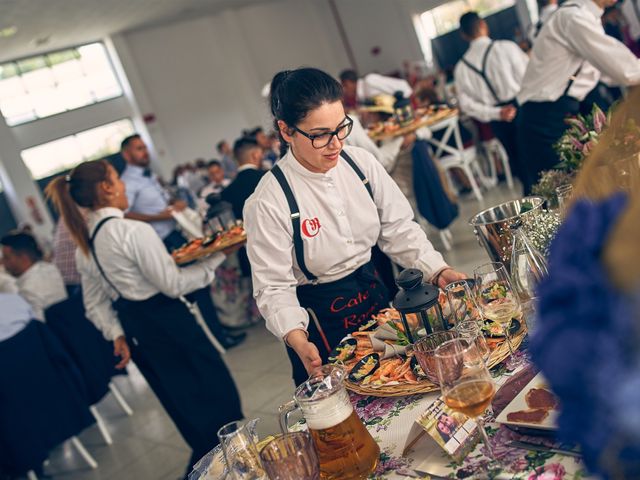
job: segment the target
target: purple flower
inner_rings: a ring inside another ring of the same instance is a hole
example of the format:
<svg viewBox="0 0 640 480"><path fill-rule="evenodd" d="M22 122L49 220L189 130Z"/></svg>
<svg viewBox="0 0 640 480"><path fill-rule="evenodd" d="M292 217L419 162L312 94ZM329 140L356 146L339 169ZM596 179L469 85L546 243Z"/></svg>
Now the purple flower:
<svg viewBox="0 0 640 480"><path fill-rule="evenodd" d="M576 128L579 134L581 135L587 133L588 131L584 124L584 123L579 117L575 117L573 118L569 118L564 121L571 127Z"/></svg>
<svg viewBox="0 0 640 480"><path fill-rule="evenodd" d="M557 464L552 464L536 469L536 471L530 474L527 480L563 480L566 473L565 468L560 464L556 463Z"/></svg>
<svg viewBox="0 0 640 480"><path fill-rule="evenodd" d="M570 138L569 136L569 141L574 150L581 151L582 151L583 147L583 144L576 138L571 136Z"/></svg>
<svg viewBox="0 0 640 480"><path fill-rule="evenodd" d="M594 103L593 117L593 121L594 129L597 133L601 133L607 123L607 118L603 111L598 107Z"/></svg>

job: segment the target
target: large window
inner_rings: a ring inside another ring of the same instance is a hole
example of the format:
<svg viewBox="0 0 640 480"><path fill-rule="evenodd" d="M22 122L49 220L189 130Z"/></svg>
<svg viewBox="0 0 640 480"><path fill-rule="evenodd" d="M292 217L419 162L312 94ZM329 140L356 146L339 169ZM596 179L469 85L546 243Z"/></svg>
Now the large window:
<svg viewBox="0 0 640 480"><path fill-rule="evenodd" d="M38 180L72 168L81 162L102 158L118 151L121 140L135 131L130 119L124 119L111 123L24 150L21 152L23 160L31 172L34 179Z"/></svg>
<svg viewBox="0 0 640 480"><path fill-rule="evenodd" d="M466 11L475 11L483 17L485 17L514 5L516 0L457 0L447 2L437 7L423 13L419 15L422 33L430 39L436 38L459 28L459 19Z"/></svg>
<svg viewBox="0 0 640 480"><path fill-rule="evenodd" d="M93 104L122 95L122 89L118 81L103 43L92 44L0 64L0 110L8 125L12 126Z"/></svg>

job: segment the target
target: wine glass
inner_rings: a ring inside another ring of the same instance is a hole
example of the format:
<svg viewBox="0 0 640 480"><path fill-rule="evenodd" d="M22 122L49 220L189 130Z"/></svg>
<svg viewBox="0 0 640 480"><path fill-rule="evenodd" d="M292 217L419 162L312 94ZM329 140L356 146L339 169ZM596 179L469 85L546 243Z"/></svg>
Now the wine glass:
<svg viewBox="0 0 640 480"><path fill-rule="evenodd" d="M513 288L505 266L501 263L493 262L478 267L474 272L477 303L483 316L498 323L502 328L510 353L509 368L514 369L522 364L524 360L515 358L510 335L510 326L513 318L519 316L521 312L521 307L518 297Z"/></svg>
<svg viewBox="0 0 640 480"><path fill-rule="evenodd" d="M485 364L487 364L491 355L491 351L485 338L479 323L475 320L467 320L457 323L455 329L458 333L459 337L475 344Z"/></svg>
<svg viewBox="0 0 640 480"><path fill-rule="evenodd" d="M490 458L495 459L491 445L485 429L483 415L489 406L496 392L495 385L476 345L465 340L458 338L444 343L437 348L435 354L436 367L444 401L448 407L473 419L477 425Z"/></svg>
<svg viewBox="0 0 640 480"><path fill-rule="evenodd" d="M445 287L445 291L455 323L457 324L464 321L471 320L481 323L482 319L480 315L473 291L472 280L461 280L450 283Z"/></svg>

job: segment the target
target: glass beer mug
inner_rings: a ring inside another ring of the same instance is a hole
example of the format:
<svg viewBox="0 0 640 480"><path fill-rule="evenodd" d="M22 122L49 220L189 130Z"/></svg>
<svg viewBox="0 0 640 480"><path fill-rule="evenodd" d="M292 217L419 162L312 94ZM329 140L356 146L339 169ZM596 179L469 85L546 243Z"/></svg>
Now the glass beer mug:
<svg viewBox="0 0 640 480"><path fill-rule="evenodd" d="M324 480L347 480L366 479L375 469L379 459L380 449L354 410L343 382L346 374L342 368L326 364L296 389L294 400L280 407L280 425L285 434L288 430L288 418L290 413L299 408L304 416L318 455L320 466L320 478Z"/></svg>

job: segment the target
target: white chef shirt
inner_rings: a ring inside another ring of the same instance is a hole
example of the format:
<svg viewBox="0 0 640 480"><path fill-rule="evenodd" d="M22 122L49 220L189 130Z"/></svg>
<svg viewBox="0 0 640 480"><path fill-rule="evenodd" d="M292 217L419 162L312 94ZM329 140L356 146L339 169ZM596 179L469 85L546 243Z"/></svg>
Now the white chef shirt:
<svg viewBox="0 0 640 480"><path fill-rule="evenodd" d="M2 313L0 316L0 341L6 340L20 332L34 317L33 311L28 303L23 298L16 294L8 293L0 293L0 310Z"/></svg>
<svg viewBox="0 0 640 480"><path fill-rule="evenodd" d="M7 273L0 267L0 293L18 293L18 289L16 283L16 281L14 277Z"/></svg>
<svg viewBox="0 0 640 480"><path fill-rule="evenodd" d="M170 297L175 298L203 287L212 282L215 268L223 262L225 257L221 252L197 264L182 268L177 266L153 228L147 223L123 218L123 212L115 208L102 208L89 214L88 223L90 233L101 219L113 216L119 219L109 221L102 226L95 240L95 248L98 259L107 277L126 299L136 301L145 300L161 292ZM101 275L90 253L87 257L79 248L76 253L76 260L81 277L84 303L87 316L103 334L107 340L112 340L124 334L111 302L119 297Z"/></svg>
<svg viewBox="0 0 640 480"><path fill-rule="evenodd" d="M622 3L621 10L628 24L629 28L629 34L633 40L638 41L640 38L640 0L626 0Z"/></svg>
<svg viewBox="0 0 640 480"><path fill-rule="evenodd" d="M410 97L413 91L407 80L382 75L375 73L366 74L363 78L358 79L356 87L356 99L360 102L380 94L385 94L394 95L396 91L401 91L404 97Z"/></svg>
<svg viewBox="0 0 640 480"><path fill-rule="evenodd" d="M521 85L528 62L528 57L517 44L511 41L498 40L493 42L487 61L485 74L498 96L499 102L496 101L486 83L480 75L460 60L454 69L455 84L461 110L478 121L486 123L493 120L500 120L500 114L501 108L496 103L508 101L514 99L520 90ZM463 58L481 71L484 55L492 41L489 37L480 37L471 42L468 49Z"/></svg>
<svg viewBox="0 0 640 480"><path fill-rule="evenodd" d="M57 267L53 263L42 261L38 261L16 279L16 283L19 293L31 306L34 314L34 318L44 322L44 311L50 306L65 300L68 298L63 278Z"/></svg>
<svg viewBox="0 0 640 480"><path fill-rule="evenodd" d="M358 176L345 160L340 159L336 167L325 173L315 173L308 170L298 162L290 151L278 162L296 198L300 211L305 263L310 272L317 276L319 283L328 283L345 277L369 261L371 248L376 244L395 262L406 268L419 268L428 280L447 266L441 254L435 250L422 229L413 220L413 210L397 185L380 164L369 152L357 147L345 147L345 151L351 156L369 181L374 197L373 201ZM247 250L252 268L254 295L268 329L280 339L292 330L308 328L308 313L299 305L295 287L309 283L299 268L295 258L290 210L284 194L274 175L266 174L251 197L246 202L243 215L248 238ZM312 228L314 222L319 228Z"/></svg>
<svg viewBox="0 0 640 480"><path fill-rule="evenodd" d="M528 101L542 102L555 101L561 97L571 78L582 64L580 72L568 92L569 96L581 101L597 85L602 73L618 85L634 85L640 82L640 60L623 44L614 38L605 34L601 21L603 11L591 0L571 0L552 15L540 32L533 47L531 57L518 98L521 105ZM572 4L579 7L567 7Z"/></svg>

